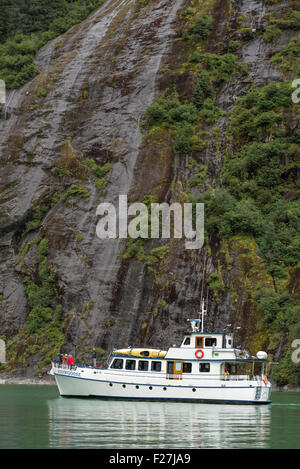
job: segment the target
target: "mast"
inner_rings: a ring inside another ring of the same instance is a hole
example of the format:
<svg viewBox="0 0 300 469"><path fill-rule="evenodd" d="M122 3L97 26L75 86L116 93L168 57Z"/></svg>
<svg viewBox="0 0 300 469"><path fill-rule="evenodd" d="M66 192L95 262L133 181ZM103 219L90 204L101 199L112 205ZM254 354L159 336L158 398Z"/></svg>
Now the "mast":
<svg viewBox="0 0 300 469"><path fill-rule="evenodd" d="M200 301L201 311L201 331L203 334L204 330L204 314L208 311L204 309L204 297L203 299L204 293L204 282L206 274L206 273L207 253L205 251L204 261L203 276L202 274L201 291ZM207 292L206 305L208 305L208 285L207 288ZM199 313L199 322L200 320L200 311Z"/></svg>
<svg viewBox="0 0 300 469"><path fill-rule="evenodd" d="M202 299L201 317L201 331L203 334L204 330L204 314L208 311L204 309L204 300Z"/></svg>

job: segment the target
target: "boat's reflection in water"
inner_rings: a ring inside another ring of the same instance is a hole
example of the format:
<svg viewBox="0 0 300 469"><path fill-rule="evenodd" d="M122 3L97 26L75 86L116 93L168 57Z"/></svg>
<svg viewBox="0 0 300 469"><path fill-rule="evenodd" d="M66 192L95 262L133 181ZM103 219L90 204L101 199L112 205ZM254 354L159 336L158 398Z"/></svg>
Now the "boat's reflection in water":
<svg viewBox="0 0 300 469"><path fill-rule="evenodd" d="M167 402L89 400L59 397L48 401L49 413L49 426L50 448L103 448L118 449L141 448L179 448L183 449L196 448L263 448L268 446L271 414L270 406L206 404Z"/></svg>

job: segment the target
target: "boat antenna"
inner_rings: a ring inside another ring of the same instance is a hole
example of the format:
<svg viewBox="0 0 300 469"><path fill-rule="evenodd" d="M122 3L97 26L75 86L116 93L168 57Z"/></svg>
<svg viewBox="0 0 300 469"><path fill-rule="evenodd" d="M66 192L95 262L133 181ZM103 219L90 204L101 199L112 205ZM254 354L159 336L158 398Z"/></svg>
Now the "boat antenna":
<svg viewBox="0 0 300 469"><path fill-rule="evenodd" d="M204 300L202 300L201 313L201 331L203 334L204 330L204 315L205 315L207 311L204 306Z"/></svg>
<svg viewBox="0 0 300 469"><path fill-rule="evenodd" d="M204 260L203 272L201 286L201 291L200 302L201 312L200 311L199 314L199 322L200 320L200 313L201 313L201 332L203 332L204 326L204 315L207 311L204 308L205 301L204 298L204 283L206 275L207 251L206 253L205 251ZM208 304L208 287L207 289L207 293L206 304L206 308Z"/></svg>
<svg viewBox="0 0 300 469"><path fill-rule="evenodd" d="M202 304L204 288L204 284L206 273L206 264L207 258L207 254L205 251L204 263L202 279L201 284L201 290L200 301L200 305Z"/></svg>

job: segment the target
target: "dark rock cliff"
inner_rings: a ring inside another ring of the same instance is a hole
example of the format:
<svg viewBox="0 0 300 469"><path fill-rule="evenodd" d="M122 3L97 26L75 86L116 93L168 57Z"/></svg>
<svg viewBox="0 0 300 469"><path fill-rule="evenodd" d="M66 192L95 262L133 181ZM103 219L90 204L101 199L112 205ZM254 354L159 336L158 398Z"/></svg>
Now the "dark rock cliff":
<svg viewBox="0 0 300 469"><path fill-rule="evenodd" d="M0 224L1 233L0 296L0 334L9 344L10 370L31 376L36 370L43 372L48 370L47 359L57 350L72 352L82 359L88 357L91 345L109 351L112 345L117 347L140 344L164 348L180 340L188 318L198 314L201 298L208 299L207 330L224 330L228 324L238 328L237 344L250 347L252 354L265 345L267 333L251 296L256 285L272 286L272 280L253 237L235 236L225 242L211 237L200 251L185 250L184 240L150 240L144 244L144 257L126 255L126 240L100 240L96 235L97 207L103 200L118 205L118 194L128 194L128 202L141 202L149 195L158 202L185 201L184 189L197 170L186 155L179 157L174 152L170 131L160 126L151 131L143 127L143 119L147 108L161 91L175 87L181 98L191 97L196 78L178 65L187 62L188 47L181 38L183 25L181 12L191 7L210 15L214 18L213 31L204 49L219 55L230 38L242 43L237 55L240 63L248 63L248 72L230 76L217 90L217 103L222 112L230 112L237 98L247 94L250 84L260 86L284 79L281 70L270 63L270 54L284 47L297 32L286 28L275 42L267 42L261 33L266 29L266 13L294 2L267 3L262 0L217 1L153 0L144 3L130 0L109 0L85 21L45 46L35 58L41 74L11 96L14 110L10 119L1 123ZM206 169L202 188L193 187L192 194L219 186L227 142L225 136L228 118L225 114L217 120L218 135L209 124L201 130L205 135L205 148L193 155L197 164ZM42 322L34 314L40 296L44 315ZM295 286L299 277L295 269L289 280ZM284 338L276 346L277 356L284 345ZM237 27L237 18L243 18L242 28ZM47 240L43 251L42 240ZM161 246L163 251L152 251Z"/></svg>

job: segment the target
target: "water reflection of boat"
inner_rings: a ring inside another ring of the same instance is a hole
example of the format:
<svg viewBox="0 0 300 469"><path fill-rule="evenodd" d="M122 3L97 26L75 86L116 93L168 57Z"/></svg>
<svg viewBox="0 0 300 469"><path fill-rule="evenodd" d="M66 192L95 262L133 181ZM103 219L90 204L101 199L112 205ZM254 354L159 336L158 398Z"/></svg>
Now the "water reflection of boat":
<svg viewBox="0 0 300 469"><path fill-rule="evenodd" d="M115 401L104 400L100 406L96 400L66 399L59 398L48 401L49 415L49 421L50 447L63 448L178 448L262 448L268 447L270 422L271 415L269 406L252 406L232 405L222 406L215 404L178 403L174 404L169 402Z"/></svg>
<svg viewBox="0 0 300 469"><path fill-rule="evenodd" d="M203 333L203 326L204 306L202 312L201 332L199 328L200 319L189 320L192 326L192 332L185 336L180 347L170 347L166 352L155 349L120 349L113 352L107 369L78 366L67 369L62 365L53 362L51 372L55 377L59 391L62 396L120 399L127 399L175 401L218 403L266 404L270 402L271 385L264 373L267 356L265 352L260 351L254 356L250 356L248 352L234 347L233 340L233 334L219 333Z"/></svg>

